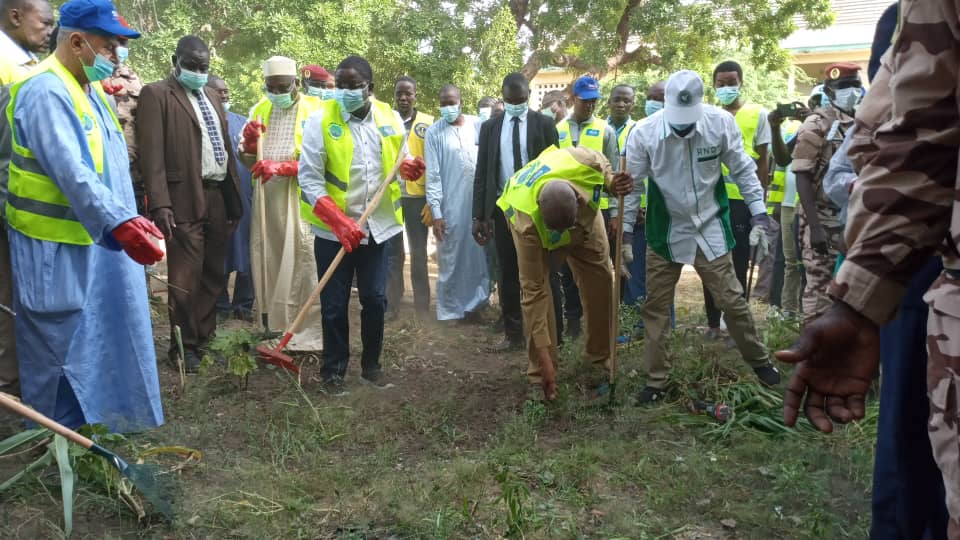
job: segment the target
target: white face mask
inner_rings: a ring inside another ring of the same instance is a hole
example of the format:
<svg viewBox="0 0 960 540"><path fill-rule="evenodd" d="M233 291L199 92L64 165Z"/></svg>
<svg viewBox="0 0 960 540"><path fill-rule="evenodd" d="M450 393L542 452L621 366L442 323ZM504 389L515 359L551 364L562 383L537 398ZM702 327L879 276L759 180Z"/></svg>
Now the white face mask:
<svg viewBox="0 0 960 540"><path fill-rule="evenodd" d="M849 88L839 89L834 91L834 98L832 102L835 107L845 113L852 113L854 110L860 98L860 88Z"/></svg>

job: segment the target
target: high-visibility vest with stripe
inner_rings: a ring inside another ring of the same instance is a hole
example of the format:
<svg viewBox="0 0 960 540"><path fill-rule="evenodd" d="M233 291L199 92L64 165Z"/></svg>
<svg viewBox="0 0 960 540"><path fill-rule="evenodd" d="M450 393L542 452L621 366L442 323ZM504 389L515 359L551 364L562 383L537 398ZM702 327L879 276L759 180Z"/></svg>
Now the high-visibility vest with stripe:
<svg viewBox="0 0 960 540"><path fill-rule="evenodd" d="M298 160L301 152L304 128L309 116L321 108L324 102L321 98L302 94L300 94L296 104L297 110L294 129L294 149L292 159ZM262 98L250 111L248 121L258 120L268 127L273 105L268 99ZM298 186L298 197L301 216L313 215L312 208L303 198ZM265 136L269 136L269 128L268 130ZM259 180L252 179L253 183Z"/></svg>
<svg viewBox="0 0 960 540"><path fill-rule="evenodd" d="M570 231L560 232L548 229L545 224L539 207L538 196L544 185L549 181L559 179L567 180L592 194L588 203L593 210L599 210L601 196L604 191L605 180L603 173L578 161L566 150L550 146L537 159L532 161L515 173L507 183L497 204L513 224L516 220L516 212L522 212L530 217L535 225L543 247L551 251L570 243Z"/></svg>
<svg viewBox="0 0 960 540"><path fill-rule="evenodd" d="M325 183L326 191L341 211L346 211L346 200L350 179L350 170L354 154L354 143L349 127L344 121L339 103L333 99L322 102L322 120L321 124L326 152L325 167ZM401 149L405 132L403 124L399 123L392 108L388 104L371 98L371 112L381 140L381 163L383 174L387 175L393 167ZM393 207L396 223L402 224L401 194L398 182L391 182L387 190ZM301 217L310 223L325 230L331 229L313 214L312 207L304 201L301 205Z"/></svg>
<svg viewBox="0 0 960 540"><path fill-rule="evenodd" d="M36 159L32 150L17 140L13 117L20 90L25 82L40 74L49 73L54 75L64 84L71 98L74 110L85 133L87 149L92 159L95 173L102 178L104 167L104 143L97 115L86 94L75 78L52 54L24 79L12 86L6 114L11 131L11 159L9 164L8 197L5 207L8 225L24 235L35 239L77 245L93 245L93 239L76 216L67 198L54 181L50 178ZM92 82L90 87L109 114L118 135L123 136L119 122L110 106L99 82Z"/></svg>
<svg viewBox="0 0 960 540"><path fill-rule="evenodd" d="M411 157L419 157L423 158L425 154L424 146L425 134L428 127L434 123L434 117L423 113L418 110L414 119L413 125L408 138L408 149ZM405 188L408 195L414 195L419 196L425 194L425 174L414 181L405 181Z"/></svg>
<svg viewBox="0 0 960 540"><path fill-rule="evenodd" d="M749 156L755 160L759 159L759 155L754 148L754 137L756 132L763 107L757 104L747 103L740 108L735 116L735 120L743 136L743 145L746 152ZM722 168L728 199L735 200L744 200L736 183L730 179L728 170L725 165Z"/></svg>
<svg viewBox="0 0 960 540"><path fill-rule="evenodd" d="M606 155L603 146L603 139L608 125L606 121L595 116L590 123L581 128L580 135L577 145L579 147L592 149ZM573 147L573 143L570 131L569 120L566 119L557 126L558 138L558 148L566 148ZM600 205L601 210L609 208L609 197L604 193L601 198Z"/></svg>
<svg viewBox="0 0 960 540"><path fill-rule="evenodd" d="M776 165L773 177L767 193L767 213L772 215L775 209L775 205L782 204L786 185L786 168ZM781 130L784 140L788 139L794 135L802 123L797 120L791 120L783 124Z"/></svg>
<svg viewBox="0 0 960 540"><path fill-rule="evenodd" d="M618 136L618 148L621 154L624 152L627 137L634 124L636 124L636 120L628 118L628 119L624 126L622 127Z"/></svg>
<svg viewBox="0 0 960 540"><path fill-rule="evenodd" d="M597 151L603 153L603 140L607 125L606 121L596 117L594 117L592 121L581 129L577 146L592 149ZM566 119L557 126L558 138L559 142L557 147L562 148L572 147L573 143L570 131L569 120Z"/></svg>

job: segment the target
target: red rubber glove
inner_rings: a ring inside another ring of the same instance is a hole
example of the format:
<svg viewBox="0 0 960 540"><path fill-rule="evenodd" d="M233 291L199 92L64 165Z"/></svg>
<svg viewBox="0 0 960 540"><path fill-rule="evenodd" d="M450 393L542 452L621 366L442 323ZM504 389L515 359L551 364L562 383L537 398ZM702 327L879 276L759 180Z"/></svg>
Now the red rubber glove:
<svg viewBox="0 0 960 540"><path fill-rule="evenodd" d="M251 170L251 174L256 178L260 178L261 182L265 184L275 176L296 177L298 173L298 161L292 161L278 162L270 160L262 160L255 163Z"/></svg>
<svg viewBox="0 0 960 540"><path fill-rule="evenodd" d="M245 154L256 154L257 148L257 143L262 133L266 132L266 126L260 121L255 120L247 123L244 127L242 132L241 149Z"/></svg>
<svg viewBox="0 0 960 540"><path fill-rule="evenodd" d="M420 178L425 173L426 165L422 157L417 157L413 159L407 159L402 162L400 168L400 174L403 179L409 181L414 181Z"/></svg>
<svg viewBox="0 0 960 540"><path fill-rule="evenodd" d="M159 239L165 238L160 230L151 222L142 216L138 216L121 224L112 231L113 237L123 248L128 255L139 264L148 265L156 263L163 258L164 252L150 240L150 236Z"/></svg>
<svg viewBox="0 0 960 540"><path fill-rule="evenodd" d="M367 235L359 228L358 224L344 214L336 205L336 204L330 196L326 196L318 199L313 209L313 213L328 226L329 226L343 246L346 252L350 253L359 246L361 241Z"/></svg>

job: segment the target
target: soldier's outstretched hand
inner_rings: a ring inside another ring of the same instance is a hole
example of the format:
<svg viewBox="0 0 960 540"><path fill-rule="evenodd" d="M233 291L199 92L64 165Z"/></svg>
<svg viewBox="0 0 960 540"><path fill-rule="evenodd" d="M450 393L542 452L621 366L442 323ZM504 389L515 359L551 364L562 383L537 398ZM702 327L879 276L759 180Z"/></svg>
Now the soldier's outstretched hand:
<svg viewBox="0 0 960 540"><path fill-rule="evenodd" d="M826 313L804 327L798 340L790 350L775 352L777 360L798 365L787 386L784 401L784 422L794 427L801 409L816 428L825 433L832 432L834 423L845 423L863 418L865 411L865 397L876 372L879 361L879 332L876 325L844 303L836 302Z"/></svg>

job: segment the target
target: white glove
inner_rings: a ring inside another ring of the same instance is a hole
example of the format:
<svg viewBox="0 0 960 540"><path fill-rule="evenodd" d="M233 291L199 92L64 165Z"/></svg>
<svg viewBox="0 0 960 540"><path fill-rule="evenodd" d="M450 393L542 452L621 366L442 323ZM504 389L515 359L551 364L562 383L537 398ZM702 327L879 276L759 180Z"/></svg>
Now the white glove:
<svg viewBox="0 0 960 540"><path fill-rule="evenodd" d="M768 239L766 228L759 225L752 226L749 236L749 243L751 247L756 247L756 260L755 262L764 259L769 253L769 237Z"/></svg>
<svg viewBox="0 0 960 540"><path fill-rule="evenodd" d="M624 265L628 265L632 263L634 259L633 253L632 244L624 242L622 245L622 257Z"/></svg>

